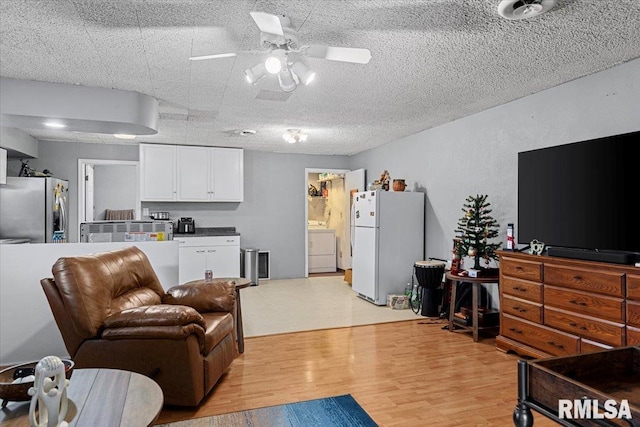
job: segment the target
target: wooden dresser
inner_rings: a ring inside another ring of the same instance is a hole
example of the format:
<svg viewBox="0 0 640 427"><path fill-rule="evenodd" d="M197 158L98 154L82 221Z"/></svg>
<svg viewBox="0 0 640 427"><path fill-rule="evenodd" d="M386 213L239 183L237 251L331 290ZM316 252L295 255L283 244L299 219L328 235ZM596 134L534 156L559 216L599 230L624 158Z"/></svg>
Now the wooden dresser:
<svg viewBox="0 0 640 427"><path fill-rule="evenodd" d="M521 355L535 358L587 353L603 349L640 344L640 268L623 265L526 254L499 250L500 264L500 334L496 339L497 349L504 351L513 351Z"/></svg>

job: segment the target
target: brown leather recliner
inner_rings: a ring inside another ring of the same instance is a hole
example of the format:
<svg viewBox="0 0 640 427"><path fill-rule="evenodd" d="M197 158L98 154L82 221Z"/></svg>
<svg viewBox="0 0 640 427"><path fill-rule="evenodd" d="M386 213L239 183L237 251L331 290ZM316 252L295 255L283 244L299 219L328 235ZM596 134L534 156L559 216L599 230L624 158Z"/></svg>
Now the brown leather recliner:
<svg viewBox="0 0 640 427"><path fill-rule="evenodd" d="M52 268L53 278L42 279L41 283L70 356L74 360L76 368L112 368L138 372L155 380L163 390L165 404L188 406L195 406L207 395L235 358L236 350L233 313L235 313L235 282L194 283L176 286L165 292L145 254L136 246L97 254L60 258Z"/></svg>

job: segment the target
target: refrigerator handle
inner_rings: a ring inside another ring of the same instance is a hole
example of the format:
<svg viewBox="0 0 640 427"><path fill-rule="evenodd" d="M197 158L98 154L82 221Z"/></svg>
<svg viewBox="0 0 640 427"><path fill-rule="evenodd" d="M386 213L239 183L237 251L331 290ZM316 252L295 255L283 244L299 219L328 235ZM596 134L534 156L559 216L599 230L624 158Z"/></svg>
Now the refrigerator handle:
<svg viewBox="0 0 640 427"><path fill-rule="evenodd" d="M68 238L67 233L67 223L66 202L66 198L62 195L60 195L59 207L60 209L60 227L63 232L65 236L65 238Z"/></svg>

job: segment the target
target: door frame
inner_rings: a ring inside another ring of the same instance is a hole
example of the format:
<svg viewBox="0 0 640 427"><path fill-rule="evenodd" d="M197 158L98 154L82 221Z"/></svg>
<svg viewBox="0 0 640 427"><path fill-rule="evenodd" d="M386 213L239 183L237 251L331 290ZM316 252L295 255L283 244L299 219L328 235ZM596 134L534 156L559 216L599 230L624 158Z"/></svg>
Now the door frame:
<svg viewBox="0 0 640 427"><path fill-rule="evenodd" d="M85 196L86 188L84 174L86 165L127 166L134 166L135 170L136 180L134 189L136 197L135 207L136 213L136 219L141 219L141 209L140 186L139 161L117 160L95 159L83 159L79 158L78 161L78 216L77 215L78 221L77 225L78 229L78 239L80 239L81 223L85 222L86 216Z"/></svg>
<svg viewBox="0 0 640 427"><path fill-rule="evenodd" d="M343 169L321 168L305 168L305 176L304 181L305 185L304 190L304 216L305 232L304 234L305 240L304 244L305 278L309 278L308 251L309 238L308 219L308 199L309 177L308 177L310 173L326 173L345 174L351 171L350 169Z"/></svg>

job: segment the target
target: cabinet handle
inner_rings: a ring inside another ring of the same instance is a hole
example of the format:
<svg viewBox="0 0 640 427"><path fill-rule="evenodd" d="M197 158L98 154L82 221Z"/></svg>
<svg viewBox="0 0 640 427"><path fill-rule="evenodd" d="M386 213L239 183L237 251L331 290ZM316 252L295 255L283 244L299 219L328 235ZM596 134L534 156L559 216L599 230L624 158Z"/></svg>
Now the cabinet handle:
<svg viewBox="0 0 640 427"><path fill-rule="evenodd" d="M196 250L196 253L203 253L206 251L204 250Z"/></svg>
<svg viewBox="0 0 640 427"><path fill-rule="evenodd" d="M518 265L518 266L515 267L515 270L522 271L523 269L522 267Z"/></svg>
<svg viewBox="0 0 640 427"><path fill-rule="evenodd" d="M216 252L215 248L214 250L208 250L207 252L211 253Z"/></svg>
<svg viewBox="0 0 640 427"><path fill-rule="evenodd" d="M522 331L512 327L507 329L510 331L518 334L520 334L524 333Z"/></svg>
<svg viewBox="0 0 640 427"><path fill-rule="evenodd" d="M513 309L521 313L523 313L527 312L527 309L526 308L522 308L519 306L514 306Z"/></svg>
<svg viewBox="0 0 640 427"><path fill-rule="evenodd" d="M553 341L548 341L547 344L548 344L559 349L564 349L564 346L561 344L557 344Z"/></svg>
<svg viewBox="0 0 640 427"><path fill-rule="evenodd" d="M519 286L515 286L514 285L513 290L524 292L527 292L527 289Z"/></svg>
<svg viewBox="0 0 640 427"><path fill-rule="evenodd" d="M573 279L577 281L582 281L583 279L582 277L578 275L574 275Z"/></svg>

